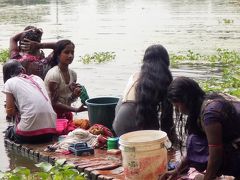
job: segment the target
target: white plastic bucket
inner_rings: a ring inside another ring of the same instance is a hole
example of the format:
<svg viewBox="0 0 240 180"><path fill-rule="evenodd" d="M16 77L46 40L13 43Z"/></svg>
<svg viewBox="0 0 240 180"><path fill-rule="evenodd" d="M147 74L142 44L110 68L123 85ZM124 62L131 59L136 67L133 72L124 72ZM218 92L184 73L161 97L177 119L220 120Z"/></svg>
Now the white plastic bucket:
<svg viewBox="0 0 240 180"><path fill-rule="evenodd" d="M150 130L143 130L139 131L136 131L124 134L125 135L120 136L119 140L120 148L122 155L123 164L125 179L130 180L154 180L159 178L159 175L163 174L167 169L167 150L164 143L167 139L167 135L164 131Z"/></svg>

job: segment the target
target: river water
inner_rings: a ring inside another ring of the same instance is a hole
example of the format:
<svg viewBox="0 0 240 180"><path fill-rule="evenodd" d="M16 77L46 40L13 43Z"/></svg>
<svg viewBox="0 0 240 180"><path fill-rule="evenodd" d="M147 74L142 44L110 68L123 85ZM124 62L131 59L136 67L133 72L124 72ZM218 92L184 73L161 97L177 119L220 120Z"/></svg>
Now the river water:
<svg viewBox="0 0 240 180"><path fill-rule="evenodd" d="M168 49L169 53L174 53L185 52L189 50L205 54L209 54L214 53L217 48L223 48L240 51L240 0L234 0L136 0L30 0L20 0L14 1L0 0L0 49L8 48L9 44L9 38L18 32L21 32L25 26L30 25L41 27L44 31L42 42L56 41L63 38L72 40L76 44L75 53L75 59L71 66L78 73L78 81L86 86L91 97L98 96L120 96L130 74L139 69L144 51L149 45L159 43L163 45ZM32 166L32 162L12 153L6 152L2 136L0 136L0 149L1 157L0 170L5 170L13 168L16 166ZM108 51L117 53L114 61L101 64L91 64L85 65L79 62L80 57L87 53L102 52ZM191 77L201 77L205 78L212 75L208 73L208 68L184 66L178 69L172 68L173 76L183 75ZM4 103L4 97L2 93L0 96L0 108L1 112L0 131L4 130L8 124L5 122ZM2 78L2 73L0 73L0 89L3 85ZM46 50L45 53L51 52Z"/></svg>

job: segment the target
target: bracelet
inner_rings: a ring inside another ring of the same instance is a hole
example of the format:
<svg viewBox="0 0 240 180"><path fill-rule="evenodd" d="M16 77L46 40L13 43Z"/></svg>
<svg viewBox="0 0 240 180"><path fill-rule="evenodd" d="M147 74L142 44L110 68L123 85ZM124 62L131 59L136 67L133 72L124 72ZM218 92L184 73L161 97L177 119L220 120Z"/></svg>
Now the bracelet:
<svg viewBox="0 0 240 180"><path fill-rule="evenodd" d="M220 144L209 144L208 147L222 147L224 145Z"/></svg>

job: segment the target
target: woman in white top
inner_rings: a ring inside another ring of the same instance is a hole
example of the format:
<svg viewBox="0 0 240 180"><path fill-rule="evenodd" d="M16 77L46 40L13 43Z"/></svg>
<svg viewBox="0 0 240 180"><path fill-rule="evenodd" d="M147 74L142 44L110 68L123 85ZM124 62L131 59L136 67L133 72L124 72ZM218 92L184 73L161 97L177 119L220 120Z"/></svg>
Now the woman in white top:
<svg viewBox="0 0 240 180"><path fill-rule="evenodd" d="M80 96L81 92L81 85L77 83L77 76L76 72L70 69L69 66L72 62L74 58L74 51L75 45L69 40L61 40L56 43L56 47L54 50L53 59L59 63L48 71L44 80L46 88L51 99L52 103L54 109L57 114L57 118L65 118L71 121L73 118L72 112L81 112L87 109L82 105L76 108L70 105Z"/></svg>
<svg viewBox="0 0 240 180"><path fill-rule="evenodd" d="M56 114L53 109L44 84L43 80L39 77L35 75L26 75L25 70L21 64L21 63L15 60L9 60L3 67L3 74L4 84L3 91L6 95L6 112L8 117L14 117L15 121L15 126L8 128L6 132L6 137L10 139L19 143L38 143L48 141L50 141L56 133L55 123L56 121Z"/></svg>

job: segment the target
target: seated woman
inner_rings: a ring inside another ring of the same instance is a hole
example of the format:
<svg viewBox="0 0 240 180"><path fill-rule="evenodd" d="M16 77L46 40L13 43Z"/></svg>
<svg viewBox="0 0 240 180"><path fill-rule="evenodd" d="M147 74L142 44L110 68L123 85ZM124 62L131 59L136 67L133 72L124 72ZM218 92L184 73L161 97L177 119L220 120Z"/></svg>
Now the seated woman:
<svg viewBox="0 0 240 180"><path fill-rule="evenodd" d="M39 49L54 49L56 44L57 43L41 43L41 38L43 33L42 30L37 28L33 26L27 26L24 30L23 32L17 34L10 38L10 58L18 60L23 66L26 70L26 74L30 75L32 74L37 75L43 79L44 79L45 76L47 71L56 64L56 62L52 62L51 59L51 55L50 53L49 57L45 58L43 51Z"/></svg>
<svg viewBox="0 0 240 180"><path fill-rule="evenodd" d="M69 68L69 66L72 62L74 58L74 51L75 45L69 40L61 40L56 43L56 47L53 54L53 59L58 62L58 65L50 69L47 74L44 80L46 88L51 99L52 105L54 109L57 114L57 118L65 118L72 122L73 118L72 112L81 112L86 110L83 104L78 107L74 107L70 105L80 97L81 93L82 86L77 83L77 76L76 72Z"/></svg>
<svg viewBox="0 0 240 180"><path fill-rule="evenodd" d="M167 89L172 80L172 75L169 69L169 56L167 50L161 45L152 45L146 49L143 60L143 64L140 71L132 75L129 80L128 84L124 92L123 97L119 101L116 107L116 112L115 118L113 124L113 128L116 134L120 136L125 133L138 130L158 130L160 129L164 131L168 134L170 140L175 143L177 140L175 132L175 128L173 120L173 109L171 104L166 97L167 93Z"/></svg>
<svg viewBox="0 0 240 180"><path fill-rule="evenodd" d="M52 138L56 133L55 123L56 121L56 114L53 109L49 98L43 81L40 77L33 75L29 76L25 74L25 70L21 64L21 63L15 60L10 60L4 64L3 69L3 74L4 86L3 91L6 95L6 112L9 117L15 117L15 123L14 127L9 127L6 132L6 137L18 143L39 143L48 141L52 140Z"/></svg>
<svg viewBox="0 0 240 180"><path fill-rule="evenodd" d="M182 173L192 167L202 172L206 169L206 173L201 178L205 180L210 180L214 179L218 176L225 175L233 176L239 179L240 175L239 167L240 161L240 99L223 93L212 93L206 94L194 80L186 77L178 77L170 84L168 92L168 98L179 111L187 116L186 123L183 128L186 129L188 138L187 141L187 154L177 169L164 175L161 179L174 179ZM179 122L184 122L182 119L178 119Z"/></svg>

